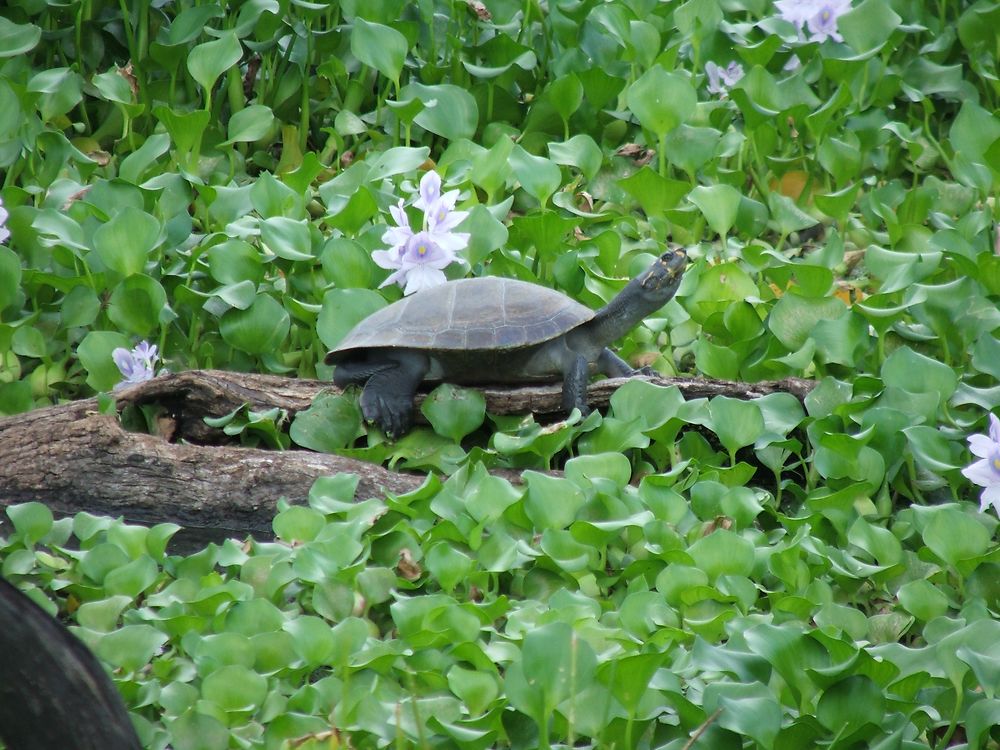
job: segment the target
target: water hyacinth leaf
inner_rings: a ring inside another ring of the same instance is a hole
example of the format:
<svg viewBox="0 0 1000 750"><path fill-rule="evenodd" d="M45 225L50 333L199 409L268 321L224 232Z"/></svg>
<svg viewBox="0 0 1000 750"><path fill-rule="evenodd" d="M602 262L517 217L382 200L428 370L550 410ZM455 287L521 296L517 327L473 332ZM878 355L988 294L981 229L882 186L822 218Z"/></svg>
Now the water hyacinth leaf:
<svg viewBox="0 0 1000 750"><path fill-rule="evenodd" d="M924 622L946 614L948 610L948 601L946 595L930 582L924 579L918 579L906 583L899 588L897 595L900 604L905 610Z"/></svg>
<svg viewBox="0 0 1000 750"><path fill-rule="evenodd" d="M93 323L100 311L101 303L96 293L90 287L81 285L70 290L63 299L60 308L60 322L64 328L89 326ZM0 279L2 279L2 268L0 268ZM0 310L4 306L0 304Z"/></svg>
<svg viewBox="0 0 1000 750"><path fill-rule="evenodd" d="M150 256L161 240L161 227L158 220L140 209L129 206L120 211L96 230L93 240L95 249L103 262L110 268L125 276L142 272L147 262L154 260Z"/></svg>
<svg viewBox="0 0 1000 750"><path fill-rule="evenodd" d="M555 163L547 159L530 154L518 145L512 151L510 157L510 165L521 186L544 206L552 195L560 186L562 179L561 171Z"/></svg>
<svg viewBox="0 0 1000 750"><path fill-rule="evenodd" d="M925 544L936 555L951 566L955 566L964 561L973 561L986 552L990 543L990 534L984 526L969 515L953 507L943 507L935 511L922 533Z"/></svg>
<svg viewBox="0 0 1000 750"><path fill-rule="evenodd" d="M408 48L407 40L402 33L388 26L369 22L360 17L356 17L353 24L350 41L351 52L359 61L377 70L398 86L400 74L402 70Z"/></svg>
<svg viewBox="0 0 1000 750"><path fill-rule="evenodd" d="M760 747L772 747L782 723L782 710L773 693L760 683L740 684L736 683L716 682L706 687L704 702L706 711L720 711L718 724L742 736L750 737L758 742Z"/></svg>
<svg viewBox="0 0 1000 750"><path fill-rule="evenodd" d="M617 181L626 192L637 200L645 213L651 217L661 216L669 209L676 207L689 191L691 187L688 183L664 177L646 165L627 178Z"/></svg>
<svg viewBox="0 0 1000 750"><path fill-rule="evenodd" d="M572 72L553 80L546 88L543 94L550 102L559 115L564 121L568 121L571 115L577 111L582 103L583 97L583 88L578 77Z"/></svg>
<svg viewBox="0 0 1000 750"><path fill-rule="evenodd" d="M438 543L429 549L424 562L428 570L439 582L443 590L450 592L467 577L473 568L473 561L470 557L454 547L449 543Z"/></svg>
<svg viewBox="0 0 1000 750"><path fill-rule="evenodd" d="M600 148L591 136L584 134L578 134L563 142L549 142L548 147L550 159L557 164L578 167L588 180L593 179L601 167L603 156Z"/></svg>
<svg viewBox="0 0 1000 750"><path fill-rule="evenodd" d="M33 326L27 325L23 325L16 329L11 339L11 349L15 354L27 357L43 358L47 352L45 339L41 331Z"/></svg>
<svg viewBox="0 0 1000 750"><path fill-rule="evenodd" d="M329 662L336 648L335 640L331 626L320 617L305 615L300 615L285 622L282 629L293 636L293 643L296 654L311 668L316 668Z"/></svg>
<svg viewBox="0 0 1000 750"><path fill-rule="evenodd" d="M136 274L128 277L118 284L113 291L110 298L107 311L109 319L120 329L134 334L140 337L149 337L161 323L161 316L167 308L167 299L166 292L158 281L143 274Z"/></svg>
<svg viewBox="0 0 1000 750"><path fill-rule="evenodd" d="M143 555L126 564L109 571L103 582L106 593L110 595L124 595L133 600L153 585L158 576L158 568L155 561L147 555Z"/></svg>
<svg viewBox="0 0 1000 750"><path fill-rule="evenodd" d="M168 635L147 624L130 624L100 637L93 647L97 655L104 661L126 672L133 672L145 667L168 640Z"/></svg>
<svg viewBox="0 0 1000 750"><path fill-rule="evenodd" d="M772 308L767 321L768 327L778 340L791 351L799 350L814 332L815 327L822 321L836 320L847 312L847 308L839 299L832 297L815 298L802 296L793 292L782 296Z"/></svg>
<svg viewBox="0 0 1000 750"><path fill-rule="evenodd" d="M505 683L508 700L516 708L534 719L542 729L543 744L547 744L547 732L552 712L558 704L590 683L596 669L596 656L588 643L577 635L569 625L561 622L554 622L530 630L524 637L520 660L508 667Z"/></svg>
<svg viewBox="0 0 1000 750"><path fill-rule="evenodd" d="M864 675L852 675L826 689L818 700L816 711L818 720L829 729L840 732L857 728L867 723L878 725L884 718L884 695L876 682Z"/></svg>
<svg viewBox="0 0 1000 750"><path fill-rule="evenodd" d="M369 289L331 289L324 296L321 310L317 322L317 332L323 344L330 349L334 348L354 326L369 315L386 306L385 297Z"/></svg>
<svg viewBox="0 0 1000 750"><path fill-rule="evenodd" d="M758 296L757 286L748 274L737 263L721 263L703 270L699 276L697 287L683 299L684 307L696 322L703 323L713 314L725 312L730 303L744 301Z"/></svg>
<svg viewBox="0 0 1000 750"><path fill-rule="evenodd" d="M715 581L721 576L726 575L749 576L752 571L754 563L754 548L751 542L732 531L725 529L718 529L696 541L688 548L688 553L695 562L698 569L705 572L711 581Z"/></svg>
<svg viewBox="0 0 1000 750"><path fill-rule="evenodd" d="M627 105L637 118L642 126L661 137L688 119L694 112L697 102L696 92L688 79L679 73L669 73L661 65L654 65L630 86L626 94Z"/></svg>
<svg viewBox="0 0 1000 750"><path fill-rule="evenodd" d="M242 57L243 51L239 40L234 32L228 31L217 39L199 44L192 48L187 57L187 67L189 72L194 79L205 91L206 97L211 98L211 91L219 77L227 70L238 63Z"/></svg>
<svg viewBox="0 0 1000 750"><path fill-rule="evenodd" d="M133 345L124 335L117 332L105 331L89 331L77 348L77 355L88 374L86 380L87 384L96 391L110 391L114 385L122 380L122 375L115 364L111 354L115 348L129 348Z"/></svg>
<svg viewBox="0 0 1000 750"><path fill-rule="evenodd" d="M843 36L846 44L859 53L868 53L881 49L902 22L902 18L894 11L887 0L864 0L863 2L837 18L837 27Z"/></svg>
<svg viewBox="0 0 1000 750"><path fill-rule="evenodd" d="M281 216L276 216L265 219L260 223L261 239L265 248L279 257L294 261L310 261L314 259L311 250L311 240L309 228L305 220L297 220Z"/></svg>
<svg viewBox="0 0 1000 750"><path fill-rule="evenodd" d="M708 187L700 186L694 188L688 196L688 200L697 206L705 217L710 227L718 234L725 237L735 223L742 195L732 186L724 184L717 184Z"/></svg>
<svg viewBox="0 0 1000 750"><path fill-rule="evenodd" d="M201 691L203 698L214 703L226 712L251 711L257 708L263 701L267 693L267 682L265 678L248 668L238 665L226 665L208 674L202 682Z"/></svg>
<svg viewBox="0 0 1000 750"><path fill-rule="evenodd" d="M295 505L279 512L273 519L273 528L276 536L287 542L308 542L316 538L325 523L325 518L323 514L314 508Z"/></svg>
<svg viewBox="0 0 1000 750"><path fill-rule="evenodd" d="M499 695L499 686L496 677L491 674L476 670L466 669L456 664L449 669L446 675L449 689L466 705L471 716L478 716L486 712Z"/></svg>
<svg viewBox="0 0 1000 750"><path fill-rule="evenodd" d="M448 384L442 384L433 390L424 400L421 405L421 411L438 434L449 438L458 444L467 435L480 427L485 419L486 402L480 390L462 388Z"/></svg>
<svg viewBox="0 0 1000 750"><path fill-rule="evenodd" d="M314 400L310 407L297 413L289 428L289 436L298 446L321 452L334 453L349 446L361 432L361 415L356 399L330 394L320 394Z"/></svg>
<svg viewBox="0 0 1000 750"><path fill-rule="evenodd" d="M751 445L764 433L765 425L762 413L755 402L721 396L712 399L709 405L710 426L731 456L740 448Z"/></svg>
<svg viewBox="0 0 1000 750"><path fill-rule="evenodd" d="M4 246L0 246L0 312L13 303L17 298L21 280L21 261L13 251Z"/></svg>
<svg viewBox="0 0 1000 750"><path fill-rule="evenodd" d="M36 47L41 37L41 29L32 23L18 24L5 17L0 17L0 58L16 57L24 54Z"/></svg>
<svg viewBox="0 0 1000 750"><path fill-rule="evenodd" d="M478 106L474 97L463 88L450 84L426 85L412 81L402 88L400 98L416 97L420 99L426 108L414 118L415 124L428 131L453 141L465 138L472 138L478 126L479 116Z"/></svg>
<svg viewBox="0 0 1000 750"><path fill-rule="evenodd" d="M942 363L916 352L906 346L902 346L892 353L886 360L881 369L881 377L887 386L893 386L912 393L933 393L938 397L939 403L943 404L952 396L958 384L958 379L953 369Z"/></svg>
<svg viewBox="0 0 1000 750"><path fill-rule="evenodd" d="M576 518L577 513L585 501L585 497L578 487L567 479L545 475L532 471L525 471L523 477L528 489L524 502L525 512L538 529L560 529L568 527Z"/></svg>
<svg viewBox="0 0 1000 750"><path fill-rule="evenodd" d="M231 239L211 247L206 254L209 272L214 279L221 284L237 284L247 280L257 285L263 278L264 270L260 251L245 241L237 239Z"/></svg>
<svg viewBox="0 0 1000 750"><path fill-rule="evenodd" d="M193 706L170 724L171 734L175 750L225 750L229 745L230 733L225 723L215 716L204 713L199 713Z"/></svg>
<svg viewBox="0 0 1000 750"><path fill-rule="evenodd" d="M379 153L371 160L370 167L367 179L373 183L396 175L410 173L417 169L427 161L430 151L429 147L395 147Z"/></svg>
<svg viewBox="0 0 1000 750"><path fill-rule="evenodd" d="M232 346L245 352L258 355L279 350L290 330L290 316L280 303L268 294L260 294L249 308L242 310L233 308L227 311L220 320L219 329L223 339Z"/></svg>
<svg viewBox="0 0 1000 750"><path fill-rule="evenodd" d="M12 524L16 533L27 546L31 546L44 538L49 532L53 526L54 518L50 509L41 503L32 501L13 505L6 508L6 513Z"/></svg>
<svg viewBox="0 0 1000 750"><path fill-rule="evenodd" d="M275 120L274 114L269 107L259 104L252 104L233 114L228 124L228 139L219 145L226 145L238 142L251 142L260 140L272 131Z"/></svg>

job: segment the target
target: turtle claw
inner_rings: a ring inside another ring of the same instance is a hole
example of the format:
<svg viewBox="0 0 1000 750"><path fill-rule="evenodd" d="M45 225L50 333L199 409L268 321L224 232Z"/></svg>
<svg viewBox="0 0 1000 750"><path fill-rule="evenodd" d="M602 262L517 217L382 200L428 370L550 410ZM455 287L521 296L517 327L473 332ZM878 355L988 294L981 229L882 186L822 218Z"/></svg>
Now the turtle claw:
<svg viewBox="0 0 1000 750"><path fill-rule="evenodd" d="M394 439L406 433L411 423L412 399L390 397L378 392L373 393L366 389L362 394L360 401L361 410L367 422L376 424L389 438Z"/></svg>

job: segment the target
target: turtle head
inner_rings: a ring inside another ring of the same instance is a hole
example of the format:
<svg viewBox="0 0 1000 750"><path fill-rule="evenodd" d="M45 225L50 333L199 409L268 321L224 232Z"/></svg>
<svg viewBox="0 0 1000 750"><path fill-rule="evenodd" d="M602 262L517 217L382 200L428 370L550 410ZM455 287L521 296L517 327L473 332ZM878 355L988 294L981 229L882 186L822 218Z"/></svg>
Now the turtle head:
<svg viewBox="0 0 1000 750"><path fill-rule="evenodd" d="M648 301L652 309L657 309L669 301L679 286L687 261L686 253L683 248L678 248L667 251L658 258L633 281L635 291L644 301Z"/></svg>

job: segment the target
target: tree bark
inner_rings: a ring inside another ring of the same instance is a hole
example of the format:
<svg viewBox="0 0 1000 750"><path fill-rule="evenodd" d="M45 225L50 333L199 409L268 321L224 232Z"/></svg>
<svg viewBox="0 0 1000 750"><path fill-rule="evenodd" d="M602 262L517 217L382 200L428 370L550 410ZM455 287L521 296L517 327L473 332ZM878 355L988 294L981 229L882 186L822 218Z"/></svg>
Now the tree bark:
<svg viewBox="0 0 1000 750"><path fill-rule="evenodd" d="M344 472L359 475L359 499L410 492L422 484L426 476L397 472L350 458L300 450L276 451L221 445L228 437L205 423L204 418L224 415L246 403L254 410L284 408L291 416L307 407L321 390L338 391L331 383L266 375L207 370L168 374L115 393L117 410L130 405L159 404L163 411L156 436L125 431L117 417L99 413L97 399L86 399L0 419L0 506L36 500L65 515L85 510L92 513L124 516L125 520L146 524L172 521L186 528L186 544L249 534L269 536L276 502L282 496L294 503L306 503L309 489L316 477ZM788 392L803 399L814 383L798 379L752 384L696 379L668 379L644 378L659 385L676 385L688 399L718 395L748 399L775 392ZM550 416L560 412L561 390L558 384L483 389L489 411L496 414L527 413ZM629 380L621 377L592 383L588 393L592 407L605 407L615 390Z"/></svg>

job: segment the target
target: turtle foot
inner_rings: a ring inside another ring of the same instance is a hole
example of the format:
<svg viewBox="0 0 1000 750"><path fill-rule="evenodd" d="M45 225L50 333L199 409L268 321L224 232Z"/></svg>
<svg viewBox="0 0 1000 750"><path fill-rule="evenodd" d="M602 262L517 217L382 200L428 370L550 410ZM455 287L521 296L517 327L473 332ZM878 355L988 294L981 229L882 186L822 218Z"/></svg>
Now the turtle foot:
<svg viewBox="0 0 1000 750"><path fill-rule="evenodd" d="M366 389L362 394L360 401L361 410L366 421L377 425L390 438L400 437L408 431L412 425L412 414L413 404L412 397L405 397L393 396L377 392L373 393Z"/></svg>

